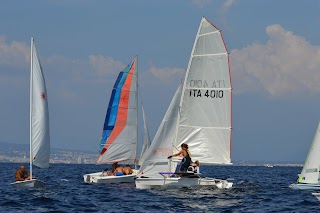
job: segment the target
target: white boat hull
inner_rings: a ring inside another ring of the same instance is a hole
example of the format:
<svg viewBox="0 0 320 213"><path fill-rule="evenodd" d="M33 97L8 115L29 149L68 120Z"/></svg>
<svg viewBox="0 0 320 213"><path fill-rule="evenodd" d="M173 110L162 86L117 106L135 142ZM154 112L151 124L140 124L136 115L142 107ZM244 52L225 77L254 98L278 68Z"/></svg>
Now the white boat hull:
<svg viewBox="0 0 320 213"><path fill-rule="evenodd" d="M44 182L41 181L36 179L31 179L33 180L17 181L13 183L10 183L11 186L15 188L35 188L44 186Z"/></svg>
<svg viewBox="0 0 320 213"><path fill-rule="evenodd" d="M292 189L308 190L320 189L320 184L308 184L299 183L295 184L291 184L289 187Z"/></svg>
<svg viewBox="0 0 320 213"><path fill-rule="evenodd" d="M314 195L319 201L320 199L320 193L312 193L312 195Z"/></svg>
<svg viewBox="0 0 320 213"><path fill-rule="evenodd" d="M136 183L136 188L141 189L148 189L161 188L190 187L198 187L211 186L216 187L222 189L227 189L232 187L233 183L226 180L217 179L213 178L209 178L193 177L194 178L186 177L175 177L153 178L148 178L138 177L140 178L136 178L135 185Z"/></svg>
<svg viewBox="0 0 320 213"><path fill-rule="evenodd" d="M103 175L102 172L92 173L83 175L84 181L86 183L125 183L133 183L134 181L138 170L133 170L133 174L129 175L117 176L113 176Z"/></svg>

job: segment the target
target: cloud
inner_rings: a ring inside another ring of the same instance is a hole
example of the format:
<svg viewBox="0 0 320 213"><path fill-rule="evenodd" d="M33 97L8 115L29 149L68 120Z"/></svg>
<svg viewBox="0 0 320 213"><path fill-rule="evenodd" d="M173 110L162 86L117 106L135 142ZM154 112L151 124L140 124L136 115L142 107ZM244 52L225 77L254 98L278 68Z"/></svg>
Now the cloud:
<svg viewBox="0 0 320 213"><path fill-rule="evenodd" d="M149 71L150 73L151 71L152 75L164 82L166 83L170 83L178 79L181 79L183 76L185 72L185 69L181 68L158 68L154 66L150 66Z"/></svg>
<svg viewBox="0 0 320 213"><path fill-rule="evenodd" d="M29 62L30 58L30 47L26 45L26 44L22 42L18 42L14 41L10 43L7 42L5 36L1 35L0 36L0 65L2 65L14 67L22 67L26 66Z"/></svg>
<svg viewBox="0 0 320 213"><path fill-rule="evenodd" d="M108 81L111 85L113 85L114 80L118 74L126 65L120 61L116 60L111 57L99 55L89 55L87 59L82 60L69 58L61 55L53 55L46 59L47 65L47 69L46 71L50 79L55 79L54 89L61 98L70 103L73 102L81 102L85 94L91 92L90 88L105 88Z"/></svg>
<svg viewBox="0 0 320 213"><path fill-rule="evenodd" d="M119 71L120 72L126 65L121 62L114 59L110 57L106 57L101 55L90 55L89 58L90 63L92 66L94 73L98 76L105 76L116 71L116 72Z"/></svg>
<svg viewBox="0 0 320 213"><path fill-rule="evenodd" d="M235 0L226 0L222 7L222 13L225 14L226 14L226 13L230 7L234 4Z"/></svg>
<svg viewBox="0 0 320 213"><path fill-rule="evenodd" d="M0 35L0 82L1 86L7 88L9 85L16 88L25 88L29 80L28 72L26 70L30 69L30 47L25 44L26 43L14 41L10 43L7 41L5 36Z"/></svg>
<svg viewBox="0 0 320 213"><path fill-rule="evenodd" d="M265 91L272 96L283 96L294 93L311 92L320 92L320 74L319 70L320 64L320 46L313 45L304 38L293 33L283 28L277 24L266 27L266 32L268 36L268 41L264 44L253 44L241 49L235 49L231 51L231 68L233 76L234 90L240 92L261 91Z"/></svg>
<svg viewBox="0 0 320 213"><path fill-rule="evenodd" d="M225 0L224 3L220 9L219 7L219 13L220 11L221 15L225 15L230 7L234 4L235 0ZM194 0L190 1L195 5L201 8L202 8L213 3L214 0Z"/></svg>

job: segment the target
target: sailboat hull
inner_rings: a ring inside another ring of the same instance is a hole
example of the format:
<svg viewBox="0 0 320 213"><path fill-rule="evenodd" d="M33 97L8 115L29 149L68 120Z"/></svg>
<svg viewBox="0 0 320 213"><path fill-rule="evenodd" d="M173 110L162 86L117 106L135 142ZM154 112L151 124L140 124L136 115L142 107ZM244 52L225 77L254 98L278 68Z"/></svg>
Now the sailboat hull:
<svg viewBox="0 0 320 213"><path fill-rule="evenodd" d="M44 182L41 181L36 179L31 179L33 180L17 181L13 183L10 183L11 186L15 188L35 188L44 186Z"/></svg>
<svg viewBox="0 0 320 213"><path fill-rule="evenodd" d="M206 178L192 177L194 178L186 177L175 177L153 178L148 178L147 178L140 177L135 180L136 188L140 189L144 189L165 188L170 188L191 187L216 187L222 189L227 189L232 187L233 183L226 180L217 179L213 178Z"/></svg>
<svg viewBox="0 0 320 213"><path fill-rule="evenodd" d="M320 199L320 193L312 193L312 195L314 195L319 201Z"/></svg>
<svg viewBox="0 0 320 213"><path fill-rule="evenodd" d="M296 184L291 184L289 187L292 189L309 190L320 189L320 184L309 184L300 183Z"/></svg>
<svg viewBox="0 0 320 213"><path fill-rule="evenodd" d="M133 174L129 175L117 176L111 176L103 175L102 172L100 172L88 174L83 175L84 181L86 183L95 183L99 184L116 183L133 183L135 179L137 172L137 170L133 170Z"/></svg>

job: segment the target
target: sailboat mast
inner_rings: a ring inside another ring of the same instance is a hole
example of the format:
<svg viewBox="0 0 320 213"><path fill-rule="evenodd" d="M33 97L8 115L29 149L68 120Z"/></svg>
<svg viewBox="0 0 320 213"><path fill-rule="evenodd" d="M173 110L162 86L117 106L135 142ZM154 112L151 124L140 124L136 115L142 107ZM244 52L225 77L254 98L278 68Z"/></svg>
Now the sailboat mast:
<svg viewBox="0 0 320 213"><path fill-rule="evenodd" d="M31 60L30 77L30 180L32 180L32 162L33 158L32 137L32 109L33 93L32 89L33 87L33 44L34 40L32 36L31 39Z"/></svg>
<svg viewBox="0 0 320 213"><path fill-rule="evenodd" d="M136 138L137 136L136 143L136 151L134 163L135 167L136 170L137 168L138 159L137 161L138 149L138 125L139 127L138 122L138 55L136 55L135 60L136 64L135 65L135 71L137 80L136 81L136 92L135 96L136 108L137 111L136 116L136 123L137 121L136 126L137 124L136 133Z"/></svg>

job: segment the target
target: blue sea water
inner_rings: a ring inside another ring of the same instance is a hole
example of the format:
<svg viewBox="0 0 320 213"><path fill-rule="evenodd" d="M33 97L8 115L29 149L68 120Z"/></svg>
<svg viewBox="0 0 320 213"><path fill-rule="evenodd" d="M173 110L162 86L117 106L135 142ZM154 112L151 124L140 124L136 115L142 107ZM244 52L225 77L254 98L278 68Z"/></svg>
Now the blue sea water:
<svg viewBox="0 0 320 213"><path fill-rule="evenodd" d="M293 190L287 187L296 180L297 174L301 172L301 167L276 167L270 168L259 166L201 166L202 174L208 177L233 178L234 185L232 189L225 190L210 188L202 188L194 189L190 188L159 190L136 190L134 183L127 184L99 185L84 183L82 175L104 169L103 165L52 164L50 169L34 169L34 172L39 179L46 182L45 187L37 189L17 189L10 187L9 183L14 182L14 173L20 164L8 163L0 163L1 167L0 198L0 212L320 212L320 202L312 195L310 191Z"/></svg>

